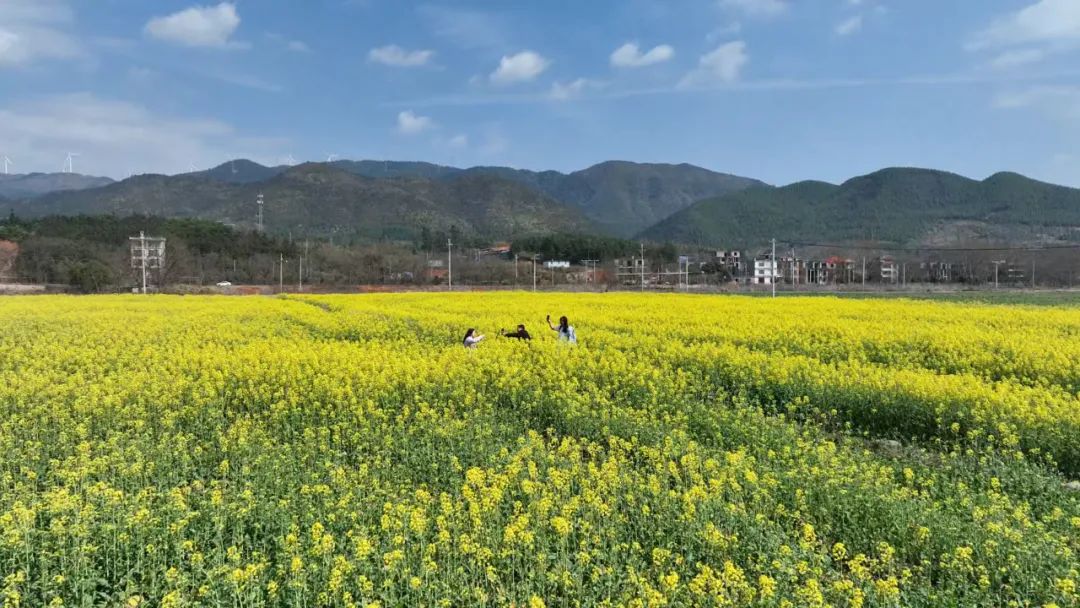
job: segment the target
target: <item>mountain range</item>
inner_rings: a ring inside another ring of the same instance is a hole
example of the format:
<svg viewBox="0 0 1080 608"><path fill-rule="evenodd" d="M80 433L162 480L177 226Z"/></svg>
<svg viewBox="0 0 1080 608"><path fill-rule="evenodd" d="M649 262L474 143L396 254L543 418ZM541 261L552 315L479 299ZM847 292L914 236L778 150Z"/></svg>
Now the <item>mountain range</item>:
<svg viewBox="0 0 1080 608"><path fill-rule="evenodd" d="M100 187L112 183L112 178L88 176L75 173L31 173L29 174L0 174L0 198L16 200L36 197L59 191L88 189Z"/></svg>
<svg viewBox="0 0 1080 608"><path fill-rule="evenodd" d="M254 197L263 192L267 228L313 234L346 233L386 237L452 225L476 235L506 237L526 231L555 232L559 231L590 232L629 236L700 199L764 184L756 180L714 172L694 166L608 162L569 174L552 171L537 172L500 167L457 168L419 162L352 161L269 167L245 160L235 160L206 171L173 176L141 175L101 187L41 194L18 205L18 213L36 216L51 213L152 213L173 216L197 216L248 226L254 217ZM484 218L477 210L486 210L492 217Z"/></svg>
<svg viewBox="0 0 1080 608"><path fill-rule="evenodd" d="M220 181L193 174L174 176L148 175L138 176L97 189L59 192L24 202L15 209L20 215L81 214L112 213L118 215L137 214L210 219L251 228L255 223L258 195L263 194L265 226L271 232L318 236L337 235L370 239L415 240L425 228L432 232L455 230L465 236L488 239L509 238L515 235L536 232L595 231L583 214L520 184L486 175L475 175L447 181L413 177L377 179L361 176L324 164L310 163L291 167L263 181L244 183Z"/></svg>
<svg viewBox="0 0 1080 608"><path fill-rule="evenodd" d="M421 178L453 181L465 176L483 175L492 176L525 185L557 201L580 210L603 232L619 236L628 236L701 199L765 184L757 180L715 172L691 165L650 164L610 161L568 174L555 171L533 171L493 166L484 166L465 169L422 162L340 160L328 163L331 167L370 178ZM245 160L237 160L198 174L209 178L230 183L253 183L265 180L289 170L289 166L267 167Z"/></svg>
<svg viewBox="0 0 1080 608"><path fill-rule="evenodd" d="M1040 182L1014 173L999 173L980 181L941 171L909 168L891 168L851 179L839 185L808 180L777 188L755 188L697 202L638 234L639 238L687 243L725 244L736 247L758 245L774 237L792 242L878 242L929 247L978 243L1038 244L1080 241L1080 190Z"/></svg>
<svg viewBox="0 0 1080 608"><path fill-rule="evenodd" d="M528 233L591 233L721 247L757 246L773 237L788 242L871 242L926 246L941 246L977 243L1040 244L1080 241L1080 190L1039 182L1014 173L1000 173L980 181L937 170L893 167L837 184L807 181L776 188L754 179L714 172L687 164L651 164L611 161L570 173L495 167L458 168L422 162L349 161L269 167L238 158L206 171L171 176L143 175L120 181L66 174L15 176L0 182L0 194L19 215L129 213L212 219L243 227L254 227L257 194L264 194L267 230L314 236L345 235L362 238L407 239L454 231L480 239L502 240Z"/></svg>

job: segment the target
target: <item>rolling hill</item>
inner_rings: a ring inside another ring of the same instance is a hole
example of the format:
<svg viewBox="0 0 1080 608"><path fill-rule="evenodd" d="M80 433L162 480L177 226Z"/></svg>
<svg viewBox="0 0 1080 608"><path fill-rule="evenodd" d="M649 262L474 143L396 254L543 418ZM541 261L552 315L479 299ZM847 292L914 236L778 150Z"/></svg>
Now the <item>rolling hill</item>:
<svg viewBox="0 0 1080 608"><path fill-rule="evenodd" d="M477 167L465 170L465 174L485 173L517 181L536 189L559 201L579 209L607 234L627 237L702 199L765 185L757 180L715 172L687 164L649 164L620 161L609 161L569 174L552 171L537 172L499 167Z"/></svg>
<svg viewBox="0 0 1080 608"><path fill-rule="evenodd" d="M286 171L290 167L284 166L268 167L246 159L236 159L222 164L209 170L186 174L192 177L203 177L224 183L243 184L261 182L272 178Z"/></svg>
<svg viewBox="0 0 1080 608"><path fill-rule="evenodd" d="M311 163L292 167L267 180L256 183L229 183L197 174L173 176L149 175L139 176L98 189L75 192L63 192L20 203L14 208L18 214L31 217L55 214L140 214L170 217L196 217L250 227L255 223L257 194L265 196L265 221L268 231L316 236L336 235L412 241L426 228L437 233L455 227L462 235L488 239L504 239L519 233L593 231L590 222L579 212L520 184L488 175L465 176L450 181L421 178L372 179L327 165Z"/></svg>
<svg viewBox="0 0 1080 608"><path fill-rule="evenodd" d="M943 171L906 168L890 168L849 180L840 185L808 181L777 188L761 187L700 201L638 234L645 239L731 247L758 245L773 239L798 242L840 242L871 241L920 246L979 243L1042 243L1080 240L1080 190L1044 183L1013 173L998 173L981 182Z"/></svg>
<svg viewBox="0 0 1080 608"><path fill-rule="evenodd" d="M522 184L557 201L578 209L604 233L619 236L629 236L702 199L765 184L756 180L711 171L688 164L648 164L619 161L610 161L568 174L555 171L533 171L494 166L483 166L464 169L423 162L338 160L328 164L332 167L358 175L373 178L423 178L453 181L481 175L492 176ZM226 163L201 175L227 183L251 183L267 179L284 171L288 167L265 167L244 159Z"/></svg>
<svg viewBox="0 0 1080 608"><path fill-rule="evenodd" d="M0 174L0 196L9 199L22 199L38 197L58 191L80 190L100 187L113 183L112 178L89 176L74 173L30 173L28 174Z"/></svg>

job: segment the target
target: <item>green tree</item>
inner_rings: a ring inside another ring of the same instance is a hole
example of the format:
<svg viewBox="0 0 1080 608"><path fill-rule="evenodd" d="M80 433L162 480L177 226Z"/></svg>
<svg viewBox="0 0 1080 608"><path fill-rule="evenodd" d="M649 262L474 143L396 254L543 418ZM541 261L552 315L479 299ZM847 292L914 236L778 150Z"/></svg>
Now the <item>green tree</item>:
<svg viewBox="0 0 1080 608"><path fill-rule="evenodd" d="M89 259L75 262L68 267L68 282L84 293L96 293L104 290L113 284L113 275L108 265L97 259Z"/></svg>

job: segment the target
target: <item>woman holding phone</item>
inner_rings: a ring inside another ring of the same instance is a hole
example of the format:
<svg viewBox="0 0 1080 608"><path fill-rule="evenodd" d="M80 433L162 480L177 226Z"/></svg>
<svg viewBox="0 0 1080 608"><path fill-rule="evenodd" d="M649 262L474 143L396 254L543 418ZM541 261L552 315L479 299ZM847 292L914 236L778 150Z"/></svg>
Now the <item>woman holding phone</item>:
<svg viewBox="0 0 1080 608"><path fill-rule="evenodd" d="M550 328L558 333L558 339L561 341L565 341L571 344L577 344L576 332L573 326L569 325L568 320L566 316L561 316L557 327L551 323L551 316L547 315L546 320Z"/></svg>

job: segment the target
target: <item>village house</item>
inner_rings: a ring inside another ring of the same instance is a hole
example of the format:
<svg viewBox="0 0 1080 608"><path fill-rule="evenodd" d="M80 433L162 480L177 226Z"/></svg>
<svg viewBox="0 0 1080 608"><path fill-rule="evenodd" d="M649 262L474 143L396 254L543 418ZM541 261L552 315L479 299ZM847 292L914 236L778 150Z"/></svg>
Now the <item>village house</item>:
<svg viewBox="0 0 1080 608"><path fill-rule="evenodd" d="M943 282L949 282L953 280L954 272L954 267L952 263L940 262L926 262L920 263L920 269L923 274L923 280L930 283Z"/></svg>
<svg viewBox="0 0 1080 608"><path fill-rule="evenodd" d="M718 264L728 271L733 276L738 276L742 274L745 269L741 252L736 250L729 251L716 251L714 262Z"/></svg>
<svg viewBox="0 0 1080 608"><path fill-rule="evenodd" d="M776 282L782 281L783 275L779 265L771 254L763 254L754 259L754 273L752 279L752 283L758 285L770 285Z"/></svg>
<svg viewBox="0 0 1080 608"><path fill-rule="evenodd" d="M892 256L884 256L879 259L880 269L880 279L882 283L897 283L899 278L899 266Z"/></svg>
<svg viewBox="0 0 1080 608"><path fill-rule="evenodd" d="M431 259L427 261L427 266L425 270L425 277L431 281L439 281L446 280L448 276L448 270L446 267L445 261L441 259Z"/></svg>

